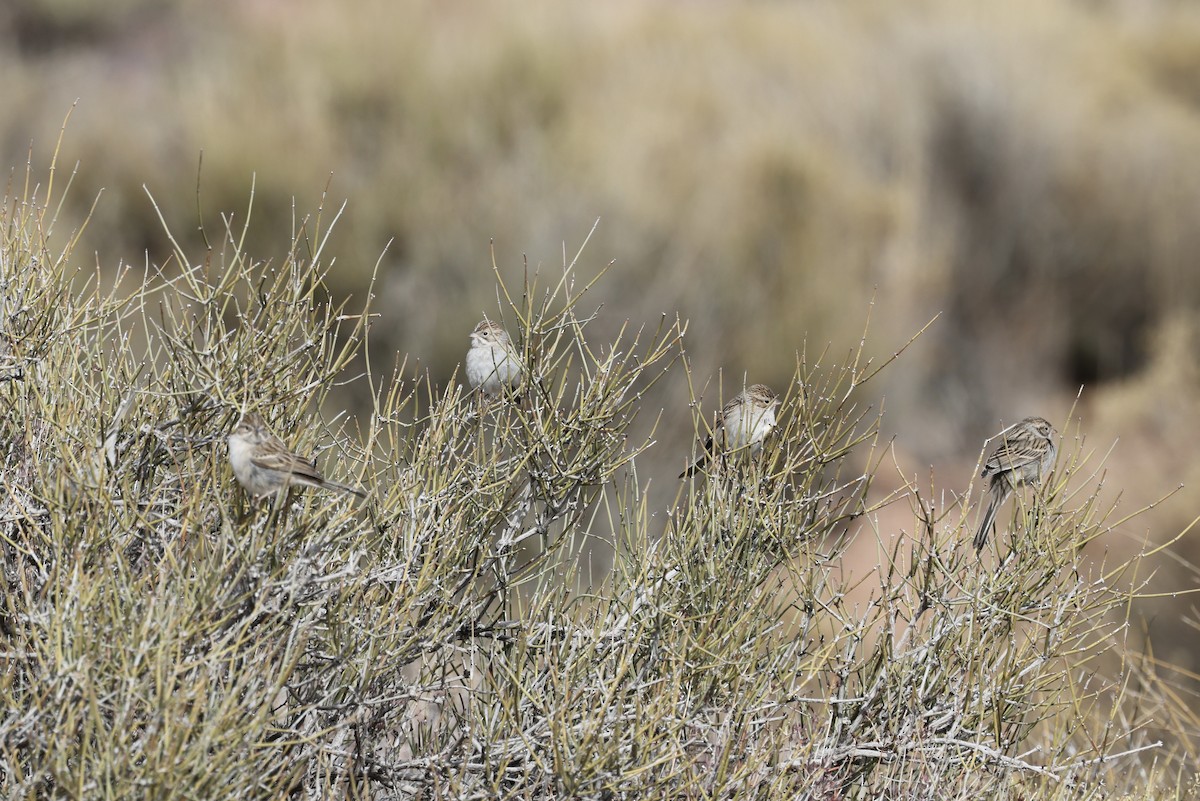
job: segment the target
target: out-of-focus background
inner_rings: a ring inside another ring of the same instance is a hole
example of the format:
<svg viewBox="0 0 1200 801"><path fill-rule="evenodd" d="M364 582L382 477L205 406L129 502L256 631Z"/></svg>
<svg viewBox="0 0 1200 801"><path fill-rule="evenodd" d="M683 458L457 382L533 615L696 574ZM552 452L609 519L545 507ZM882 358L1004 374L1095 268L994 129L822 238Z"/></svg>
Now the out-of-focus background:
<svg viewBox="0 0 1200 801"><path fill-rule="evenodd" d="M450 380L478 318L498 311L490 245L505 279L518 286L525 259L551 276L600 220L579 267L584 278L615 262L587 302L604 306L594 328L597 338L677 314L691 321L685 343L696 387L713 407L721 369L727 397L748 379L783 386L802 346L839 357L856 344L874 296L869 351L885 358L935 314L941 317L873 386L867 399L884 404L899 470L953 492L966 489L984 438L1028 414L1044 414L1065 431L1072 403L1088 448L1107 452L1105 488L1127 513L1184 484L1175 497L1092 544L1096 557L1174 536L1197 515L1200 483L1200 327L1200 6L1155 0L963 2L511 2L250 0L11 0L0 7L0 165L21 182L32 145L33 175L43 175L71 104L56 182L78 167L57 230L76 227L100 195L76 256L83 266L166 261L171 250L147 190L186 249L202 259L198 214L213 235L227 212L240 227L255 178L249 251L264 258L282 255L297 215L349 201L329 247L334 291L361 297L381 252L376 358L407 352L439 381ZM686 374L677 369L645 399L652 417L662 407L654 480L670 490L694 435ZM1195 602L1186 596L1142 603L1162 659L1198 666ZM1199 533L1162 560L1152 587L1164 593L1196 587ZM880 527L912 527L905 507ZM874 559L869 542L851 558Z"/></svg>

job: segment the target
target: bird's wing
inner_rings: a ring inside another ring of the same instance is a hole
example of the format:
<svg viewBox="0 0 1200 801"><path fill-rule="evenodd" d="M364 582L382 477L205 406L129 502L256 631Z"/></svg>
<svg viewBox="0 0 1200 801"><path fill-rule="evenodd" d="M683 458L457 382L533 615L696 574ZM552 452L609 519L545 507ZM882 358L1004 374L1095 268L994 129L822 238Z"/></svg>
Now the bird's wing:
<svg viewBox="0 0 1200 801"><path fill-rule="evenodd" d="M290 452L272 452L253 456L251 462L257 467L269 470L273 470L290 474L319 483L325 481L322 475L313 464Z"/></svg>
<svg viewBox="0 0 1200 801"><path fill-rule="evenodd" d="M722 419L726 419L742 406L746 402L745 393L743 392L726 402L722 408L721 415Z"/></svg>
<svg viewBox="0 0 1200 801"><path fill-rule="evenodd" d="M984 475L1015 470L1041 459L1044 451L1038 447L1038 442L1030 437L1023 436L1005 441L994 451L985 464L984 469Z"/></svg>

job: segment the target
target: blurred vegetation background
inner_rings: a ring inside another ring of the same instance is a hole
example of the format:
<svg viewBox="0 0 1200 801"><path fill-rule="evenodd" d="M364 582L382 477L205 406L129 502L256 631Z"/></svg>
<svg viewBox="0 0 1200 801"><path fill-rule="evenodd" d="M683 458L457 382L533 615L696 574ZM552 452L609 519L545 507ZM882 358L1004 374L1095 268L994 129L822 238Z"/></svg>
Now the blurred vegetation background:
<svg viewBox="0 0 1200 801"><path fill-rule="evenodd" d="M349 201L324 257L337 259L329 282L346 296L361 295L378 262L381 313L371 334L376 357L408 354L440 382L451 380L476 320L498 309L491 254L507 282L518 287L524 264L557 267L601 220L583 258L592 274L615 262L594 293L597 336L681 315L694 385L713 404L744 380L784 384L801 350L846 354L873 315L868 350L886 357L937 313L940 318L864 401L884 403L899 472L966 490L985 438L1028 414L1044 414L1064 430L1072 408L1091 447L1111 452L1107 481L1129 512L1184 484L1170 501L1092 544L1096 552L1131 553L1142 539L1168 540L1197 515L1200 428L1197 307L1200 303L1200 7L1170 2L758 2L316 2L312 0L13 0L0 8L0 63L6 94L0 109L0 162L17 181L30 157L42 175L69 111L57 181L79 162L57 231L80 226L99 195L77 254L112 272L120 263L166 262L171 249L148 192L187 251L203 254L200 222L218 239L224 213L240 227L254 189L248 251L269 257L286 242L298 216ZM695 434L685 375L678 372L646 394L645 405L667 409L656 435L659 491L671 495ZM1184 596L1144 604L1161 659L1198 667L1196 604ZM1196 587L1197 539L1188 536L1161 566L1154 586L1164 593Z"/></svg>

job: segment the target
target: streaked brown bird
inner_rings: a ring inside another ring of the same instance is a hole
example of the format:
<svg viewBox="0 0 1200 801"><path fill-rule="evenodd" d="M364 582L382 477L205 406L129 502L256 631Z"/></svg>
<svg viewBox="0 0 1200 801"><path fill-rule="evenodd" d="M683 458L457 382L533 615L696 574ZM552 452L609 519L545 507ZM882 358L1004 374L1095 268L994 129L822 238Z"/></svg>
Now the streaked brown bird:
<svg viewBox="0 0 1200 801"><path fill-rule="evenodd" d="M501 325L483 319L470 334L471 345L466 355L465 373L472 388L477 388L485 395L494 397L515 390L520 386L522 378L521 356L514 347L508 334Z"/></svg>
<svg viewBox="0 0 1200 801"><path fill-rule="evenodd" d="M766 385L756 384L749 387L725 404L704 446L704 451L693 465L679 475L680 479L691 476L717 456L747 449L752 456L761 451L763 442L776 425L776 408L780 402L778 395Z"/></svg>
<svg viewBox="0 0 1200 801"><path fill-rule="evenodd" d="M258 412L244 412L234 432L228 436L229 459L235 476L243 487L257 499L292 485L337 490L365 498L368 494L361 489L325 478L312 462L291 451L280 439L269 430Z"/></svg>
<svg viewBox="0 0 1200 801"><path fill-rule="evenodd" d="M1052 470L1057 454L1057 433L1051 423L1040 417L1029 417L999 433L1002 442L985 461L982 478L990 478L988 504L980 527L974 539L974 546L977 552L981 551L994 524L998 509L1018 487L1026 485L1040 485Z"/></svg>

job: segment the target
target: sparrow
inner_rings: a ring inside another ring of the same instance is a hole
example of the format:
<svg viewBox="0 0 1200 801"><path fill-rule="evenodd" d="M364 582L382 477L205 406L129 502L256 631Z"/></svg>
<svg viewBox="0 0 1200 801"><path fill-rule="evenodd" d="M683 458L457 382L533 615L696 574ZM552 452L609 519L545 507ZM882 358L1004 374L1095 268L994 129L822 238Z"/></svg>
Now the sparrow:
<svg viewBox="0 0 1200 801"><path fill-rule="evenodd" d="M471 345L466 355L466 376L472 388L478 388L483 394L494 397L518 389L522 380L521 356L514 348L509 336L502 326L484 319L475 328L470 335Z"/></svg>
<svg viewBox="0 0 1200 801"><path fill-rule="evenodd" d="M983 478L990 478L988 504L979 529L974 539L974 546L977 552L981 551L993 526L998 509L1018 486L1040 485L1050 473L1057 455L1056 437L1057 433L1051 423L1040 417L1029 417L999 433L1001 443L986 460L982 473Z"/></svg>
<svg viewBox="0 0 1200 801"><path fill-rule="evenodd" d="M693 465L680 474L679 478L691 477L719 453L733 452L748 448L751 456L761 451L763 442L776 424L775 410L780 402L778 395L764 384L756 384L749 387L725 404L704 446L704 451Z"/></svg>
<svg viewBox="0 0 1200 801"><path fill-rule="evenodd" d="M228 436L229 460L237 480L256 499L293 485L339 490L365 499L367 493L359 488L326 479L313 463L288 449L284 443L267 428L261 416L256 412L245 412L233 433Z"/></svg>

